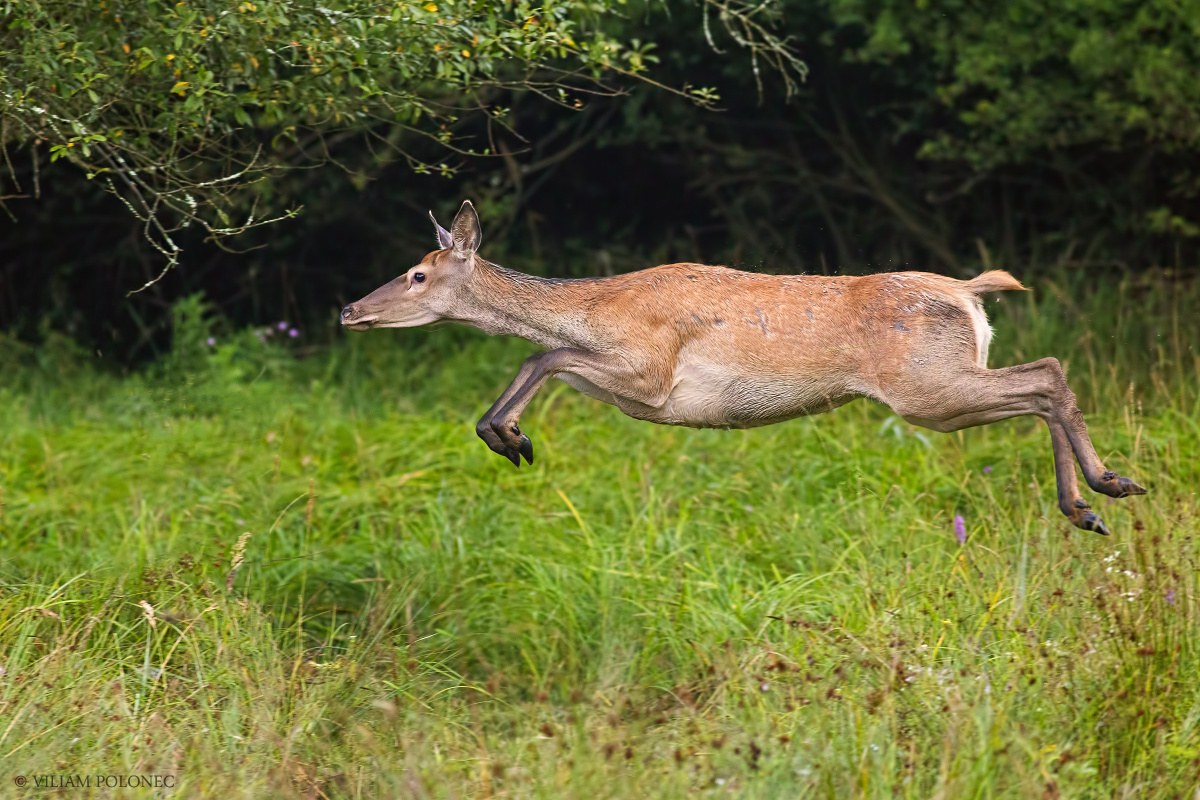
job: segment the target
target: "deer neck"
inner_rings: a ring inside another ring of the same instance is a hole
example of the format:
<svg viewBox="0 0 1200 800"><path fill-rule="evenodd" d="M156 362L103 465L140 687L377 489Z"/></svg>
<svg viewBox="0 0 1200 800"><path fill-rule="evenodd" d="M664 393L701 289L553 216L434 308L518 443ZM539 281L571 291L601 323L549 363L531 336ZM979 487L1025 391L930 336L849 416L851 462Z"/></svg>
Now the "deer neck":
<svg viewBox="0 0 1200 800"><path fill-rule="evenodd" d="M585 310L590 280L556 280L537 277L507 269L479 259L470 280L461 289L461 303L452 318L492 334L517 336L548 348L571 346L588 347Z"/></svg>

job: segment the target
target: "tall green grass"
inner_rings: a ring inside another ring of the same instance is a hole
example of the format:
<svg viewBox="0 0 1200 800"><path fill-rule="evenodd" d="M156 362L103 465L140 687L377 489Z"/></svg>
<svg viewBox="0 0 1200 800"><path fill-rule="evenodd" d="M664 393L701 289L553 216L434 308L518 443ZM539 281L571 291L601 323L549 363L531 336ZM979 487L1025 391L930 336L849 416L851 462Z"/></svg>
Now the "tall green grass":
<svg viewBox="0 0 1200 800"><path fill-rule="evenodd" d="M472 426L531 347L456 330L377 332L287 349L213 326L196 303L183 307L173 355L147 373L118 378L94 369L65 342L0 347L0 797L33 795L34 775L72 773L172 774L186 797L1139 797L1191 797L1200 774L1200 524L1200 351L1200 289L1161 282L1088 285L1066 275L989 305L997 330L992 360L998 366L1054 354L1064 361L1102 457L1152 490L1145 498L1093 501L1115 533L1108 539L1072 529L1056 510L1048 433L1035 419L944 435L914 429L865 401L819 417L746 432L697 431L650 426L554 385L532 405L523 424L539 449L537 466L515 470L476 439ZM953 517L964 517L968 542L955 541ZM143 789L92 795L146 797Z"/></svg>

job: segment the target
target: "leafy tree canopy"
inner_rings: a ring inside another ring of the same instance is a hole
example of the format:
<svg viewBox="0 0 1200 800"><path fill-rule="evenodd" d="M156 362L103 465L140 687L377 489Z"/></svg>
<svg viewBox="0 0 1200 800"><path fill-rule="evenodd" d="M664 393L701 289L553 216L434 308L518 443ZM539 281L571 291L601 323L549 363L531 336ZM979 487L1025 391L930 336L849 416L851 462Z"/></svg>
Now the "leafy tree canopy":
<svg viewBox="0 0 1200 800"><path fill-rule="evenodd" d="M612 4L590 0L550 0L495 3L478 0L299 0L100 0L97 4L44 0L1 1L5 22L0 37L0 146L15 142L49 146L51 161L69 160L112 189L142 221L151 243L173 264L179 251L174 235L182 226L197 225L217 240L293 212L278 202L267 178L280 168L310 167L331 159L330 141L344 136L363 136L378 164L400 158L418 171L453 169L444 159L456 149L454 125L462 116L479 111L494 125L505 125L504 93L514 89L531 91L568 106L581 105L588 92L611 91L611 76L642 77L653 58L653 44L608 33ZM760 8L724 2L712 4L725 28L756 57L802 66L760 21ZM716 99L710 89L675 89L703 105ZM421 147L422 138L443 147Z"/></svg>
<svg viewBox="0 0 1200 800"><path fill-rule="evenodd" d="M919 90L918 113L907 122L925 138L922 155L937 159L964 159L980 171L1045 159L1072 148L1140 149L1145 156L1193 156L1200 148L1200 81L1195 80L1200 59L1200 3L1169 0L1067 0L1050 5L1034 0L1015 0L1001 4L982 4L952 0L829 0L832 17L839 25L862 30L865 40L849 57L903 71L901 82ZM1163 205L1148 213L1146 222L1153 230L1200 237L1200 225ZM1189 200L1200 196L1200 174L1193 168L1176 171L1170 196Z"/></svg>

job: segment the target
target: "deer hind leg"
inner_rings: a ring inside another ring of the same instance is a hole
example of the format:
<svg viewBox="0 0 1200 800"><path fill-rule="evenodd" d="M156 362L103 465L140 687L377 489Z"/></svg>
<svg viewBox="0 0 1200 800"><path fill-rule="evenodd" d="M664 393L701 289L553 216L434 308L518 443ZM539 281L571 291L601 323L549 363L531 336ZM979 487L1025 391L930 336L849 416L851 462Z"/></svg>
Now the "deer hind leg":
<svg viewBox="0 0 1200 800"><path fill-rule="evenodd" d="M1043 370L1049 373L1056 390L1053 411L1081 467L1088 486L1094 491L1115 498L1146 494L1146 490L1132 480L1106 468L1099 457L1087 430L1082 413L1077 404L1075 396L1068 385L1058 359L1048 358L1034 363L1042 366Z"/></svg>
<svg viewBox="0 0 1200 800"><path fill-rule="evenodd" d="M1075 398L1070 389L1066 388L1067 402L1061 406L1059 415L1062 426L1083 471L1086 482L1093 491L1116 498L1146 494L1146 490L1132 480L1106 468L1099 457L1087 431L1082 413L1075 403Z"/></svg>
<svg viewBox="0 0 1200 800"><path fill-rule="evenodd" d="M1049 418L1045 418L1050 432L1054 459L1058 504L1061 511L1076 527L1096 532L1102 535L1109 535L1110 531L1100 517L1091 510L1087 502L1080 496L1075 469L1075 461L1069 439L1063 425Z"/></svg>
<svg viewBox="0 0 1200 800"><path fill-rule="evenodd" d="M903 382L884 388L881 399L909 421L936 430L946 432L989 423L1017 416L1036 415L1045 420L1050 430L1054 456L1059 505L1064 514L1076 527L1108 534L1106 526L1080 495L1073 462L1078 459L1092 488L1112 496L1123 496L1146 493L1137 484L1106 469L1098 457L1058 361L1048 357L1037 362L1001 369L965 368L949 377L945 375L907 374Z"/></svg>

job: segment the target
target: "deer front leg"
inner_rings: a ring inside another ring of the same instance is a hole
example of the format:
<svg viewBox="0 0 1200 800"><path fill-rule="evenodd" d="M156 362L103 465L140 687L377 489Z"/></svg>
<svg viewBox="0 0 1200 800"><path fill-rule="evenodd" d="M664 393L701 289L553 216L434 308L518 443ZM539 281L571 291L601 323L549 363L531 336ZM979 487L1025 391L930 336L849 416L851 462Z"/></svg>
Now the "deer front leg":
<svg viewBox="0 0 1200 800"><path fill-rule="evenodd" d="M497 413L525 384L533 373L536 363L548 353L542 353L530 357L524 361L514 379L501 395L489 408L476 424L476 433L492 451L509 459L515 466L519 467L522 454L531 465L533 457L532 445L528 438L518 433L522 440L518 439L516 448L511 446L494 430L493 421Z"/></svg>
<svg viewBox="0 0 1200 800"><path fill-rule="evenodd" d="M554 375L565 372L575 374L614 394L651 404L658 394L646 373L637 371L619 359L575 348L560 348L531 356L523 363L514 380L477 423L476 432L494 452L504 456L519 467L522 455L530 465L533 461L532 441L520 430L519 417L542 386Z"/></svg>

